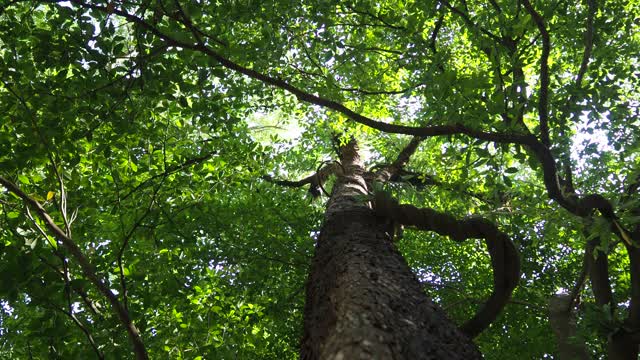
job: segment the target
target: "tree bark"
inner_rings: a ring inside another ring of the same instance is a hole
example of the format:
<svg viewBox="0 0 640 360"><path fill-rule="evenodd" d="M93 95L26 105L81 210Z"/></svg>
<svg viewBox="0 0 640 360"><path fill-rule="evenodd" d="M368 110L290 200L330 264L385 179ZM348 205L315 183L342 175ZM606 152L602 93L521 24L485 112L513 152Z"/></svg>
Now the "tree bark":
<svg viewBox="0 0 640 360"><path fill-rule="evenodd" d="M324 224L319 237L307 288L301 356L304 360L330 359L480 359L481 355L474 343L462 333L427 296L413 273L388 236L388 224L383 218L377 217L362 195L367 195L367 186L364 179L364 170L358 154L357 144L353 141L341 148L342 168L327 207Z"/></svg>
<svg viewBox="0 0 640 360"><path fill-rule="evenodd" d="M549 322L551 327L555 334L558 345L557 355L559 360L588 360L591 358L586 345L582 339L577 339L577 326L574 312L572 306L572 299L570 295L566 294L555 294L549 300L548 308L549 312Z"/></svg>

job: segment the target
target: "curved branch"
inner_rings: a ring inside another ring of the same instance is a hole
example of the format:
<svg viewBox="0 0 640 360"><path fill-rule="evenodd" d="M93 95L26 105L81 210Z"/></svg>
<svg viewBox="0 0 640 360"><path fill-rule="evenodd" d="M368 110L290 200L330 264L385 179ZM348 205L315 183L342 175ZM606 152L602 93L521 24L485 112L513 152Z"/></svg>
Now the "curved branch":
<svg viewBox="0 0 640 360"><path fill-rule="evenodd" d="M176 40L140 18L119 9L109 9L105 6L97 5L93 3L86 3L80 0L69 0L80 7L109 13L113 13L139 25L165 41L169 45L199 51L220 63L223 67L237 72L268 85L274 86L292 94L302 101L336 111L361 124L388 133L404 134L424 137L445 135L462 134L473 138L500 143L520 144L530 148L542 165L544 182L550 198L556 201L563 207L576 215L581 212L573 199L565 197L558 182L557 171L554 158L548 146L548 131L543 131L548 125L547 96L549 77L548 71L549 35L544 25L544 21L527 0L522 0L536 23L543 38L543 53L541 59L541 90L539 108L541 120L542 142L532 134L504 133L487 132L471 128L465 125L457 123L419 127L391 124L375 120L358 113L335 101L302 90L284 80L264 74L236 63L223 56L205 44L193 43Z"/></svg>
<svg viewBox="0 0 640 360"><path fill-rule="evenodd" d="M428 208L417 208L410 205L400 204L385 192L375 192L375 210L378 215L389 218L401 224L414 226L421 230L434 231L439 234L451 237L455 242L461 242L470 238L484 238L490 255L493 272L493 292L478 312L461 327L462 332L473 338L478 335L492 323L500 313L509 300L520 278L520 267L519 256L515 246L506 234L498 230L494 224L483 218L470 218L463 220L458 220L449 214L440 213Z"/></svg>
<svg viewBox="0 0 640 360"><path fill-rule="evenodd" d="M201 52L219 62L223 67L237 72L268 85L271 85L286 91L294 95L301 101L320 106L330 110L336 111L361 124L384 132L420 136L424 137L445 135L462 134L478 139L500 143L520 144L529 147L543 165L544 181L551 198L567 209L575 209L574 205L564 197L558 183L555 161L547 146L540 143L536 137L531 134L503 133L495 133L474 129L462 124L435 125L424 127L419 127L391 124L375 120L358 113L335 101L306 92L281 79L273 77L235 63L204 44L196 44L176 40L140 18L119 9L113 9L112 12L126 19L139 25L165 41L170 45L189 49ZM85 8L106 12L107 7L94 4L88 4L78 0L71 0L71 2ZM293 184L281 183L281 185L296 186Z"/></svg>
<svg viewBox="0 0 640 360"><path fill-rule="evenodd" d="M125 327L133 345L134 351L138 360L149 360L147 352L139 332L132 320L128 312L122 305L115 294L111 291L104 281L99 277L94 268L82 251L74 241L65 234L63 230L59 228L41 204L26 194L12 182L0 176L0 184L4 186L8 191L19 197L30 207L36 211L47 227L70 253L78 263L84 274L98 289L109 301L121 322Z"/></svg>
<svg viewBox="0 0 640 360"><path fill-rule="evenodd" d="M542 140L538 140L533 134L503 133L486 132L481 130L474 129L462 124L435 125L426 127L416 127L386 123L369 118L350 109L338 102L304 91L284 80L264 74L231 61L206 45L176 40L140 18L119 9L109 9L105 6L98 5L77 0L70 1L81 7L109 13L113 13L139 25L165 41L169 45L199 51L215 60L224 67L266 84L285 90L295 96L301 101L316 105L339 112L357 123L385 132L426 137L431 136L462 134L473 138L500 143L520 144L530 148L543 167L543 179L550 198L556 201L563 207L573 213L578 215L585 212L585 207L580 208L574 198L564 196L558 181L557 171L554 157L549 149L548 118L548 91L549 79L548 58L550 50L549 34L545 27L543 18L533 8L528 0L523 0L523 3L536 23L543 39L543 53L541 57L541 83L539 107L541 126ZM625 238L625 231L616 223L614 230L620 237ZM606 206L598 210L607 210ZM614 221L614 217L609 218Z"/></svg>

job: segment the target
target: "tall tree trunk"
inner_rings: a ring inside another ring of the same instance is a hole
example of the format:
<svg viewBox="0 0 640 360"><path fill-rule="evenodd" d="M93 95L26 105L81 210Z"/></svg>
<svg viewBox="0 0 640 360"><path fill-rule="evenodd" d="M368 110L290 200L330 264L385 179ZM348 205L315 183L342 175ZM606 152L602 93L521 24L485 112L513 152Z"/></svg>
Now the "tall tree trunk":
<svg viewBox="0 0 640 360"><path fill-rule="evenodd" d="M341 149L342 171L339 175L326 211L324 224L319 237L307 288L301 358L306 360L321 359L479 359L481 355L471 340L461 333L439 308L424 293L420 284L387 234L388 226L385 220L377 217L361 196L367 194L367 186L364 179L364 169L358 154L357 144L352 141Z"/></svg>

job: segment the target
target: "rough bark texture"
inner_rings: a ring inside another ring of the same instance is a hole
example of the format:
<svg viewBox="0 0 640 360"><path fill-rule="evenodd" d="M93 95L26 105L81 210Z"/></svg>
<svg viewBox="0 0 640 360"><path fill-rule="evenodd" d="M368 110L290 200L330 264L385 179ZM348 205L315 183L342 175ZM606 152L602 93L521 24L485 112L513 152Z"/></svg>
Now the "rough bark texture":
<svg viewBox="0 0 640 360"><path fill-rule="evenodd" d="M366 194L366 185L362 176L364 171L358 157L356 144L352 143L343 148L342 161L343 172L336 183L332 197L327 207L325 222L319 238L307 288L304 337L302 341L301 359L480 359L481 355L472 341L460 332L438 307L431 302L403 258L385 233L387 225L385 219L376 216L371 207L356 196Z"/></svg>
<svg viewBox="0 0 640 360"><path fill-rule="evenodd" d="M548 307L549 313L549 319L550 325L556 337L558 344L558 351L557 355L559 360L588 360L591 358L586 345L582 339L576 339L577 329L575 315L571 306L572 300L570 295L562 294L556 294L550 298Z"/></svg>
<svg viewBox="0 0 640 360"><path fill-rule="evenodd" d="M595 254L596 248L601 239L597 238L588 242L586 256L589 263L588 267L590 274L591 284L597 305L601 307L607 305L611 308L611 316L615 316L615 311L616 303L614 298L609 274L608 259L606 254ZM623 328L621 328L608 337L607 355L610 360L637 360L639 351L637 339ZM632 317L629 317L626 321L628 326L633 326ZM638 268L638 263L634 261L630 266ZM633 308L631 314L635 315L636 308ZM631 252L630 259L636 260ZM631 285L637 288L637 285Z"/></svg>

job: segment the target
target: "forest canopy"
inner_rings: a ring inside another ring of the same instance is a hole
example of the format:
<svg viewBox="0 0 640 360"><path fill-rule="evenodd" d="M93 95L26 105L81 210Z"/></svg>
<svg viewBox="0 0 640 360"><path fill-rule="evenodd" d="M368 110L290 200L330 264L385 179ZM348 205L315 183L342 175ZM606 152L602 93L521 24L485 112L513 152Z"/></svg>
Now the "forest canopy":
<svg viewBox="0 0 640 360"><path fill-rule="evenodd" d="M374 217L388 237L371 248L390 252L371 255L372 262L394 259L409 266L421 294L432 300L461 332L454 335L489 359L591 358L637 359L640 334L640 8L638 1L445 0L427 1L167 0L53 1L0 0L0 359L262 359L323 358L311 349L338 334L331 324L309 321L329 297L340 315L339 298L315 292L340 287L340 276L369 265L369 279L352 283L354 292L392 289L376 266L336 260L351 253L321 246L340 238L359 240L350 232L360 210ZM345 234L332 233L332 213L343 204L351 209L340 221ZM403 349L386 358L401 359L412 350ZM417 347L440 346L419 338ZM471 326L483 315L482 326Z"/></svg>

